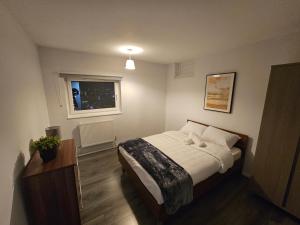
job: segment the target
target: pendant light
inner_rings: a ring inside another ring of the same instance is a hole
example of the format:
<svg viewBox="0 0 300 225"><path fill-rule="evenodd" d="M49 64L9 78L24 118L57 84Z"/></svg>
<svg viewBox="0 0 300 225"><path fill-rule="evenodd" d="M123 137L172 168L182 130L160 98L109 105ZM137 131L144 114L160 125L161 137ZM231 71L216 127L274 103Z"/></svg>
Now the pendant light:
<svg viewBox="0 0 300 225"><path fill-rule="evenodd" d="M135 63L133 59L131 59L132 49L128 49L129 59L126 60L125 69L130 70L135 70Z"/></svg>
<svg viewBox="0 0 300 225"><path fill-rule="evenodd" d="M135 64L133 58L132 60L130 56L129 59L126 60L126 63L125 68L128 70L135 70Z"/></svg>
<svg viewBox="0 0 300 225"><path fill-rule="evenodd" d="M132 60L132 55L134 55L142 53L144 51L143 48L137 46L129 45L124 45L116 48L117 51L122 53L128 55L128 59L126 61L125 65L125 69L130 70L135 70L135 63L133 59Z"/></svg>

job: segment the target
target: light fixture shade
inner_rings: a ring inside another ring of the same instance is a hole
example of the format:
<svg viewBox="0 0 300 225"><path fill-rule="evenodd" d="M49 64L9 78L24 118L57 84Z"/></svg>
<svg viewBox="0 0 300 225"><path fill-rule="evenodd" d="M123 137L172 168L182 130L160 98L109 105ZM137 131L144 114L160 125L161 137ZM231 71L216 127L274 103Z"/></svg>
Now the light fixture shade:
<svg viewBox="0 0 300 225"><path fill-rule="evenodd" d="M125 68L129 70L135 70L135 65L134 60L130 59L127 59L126 62Z"/></svg>

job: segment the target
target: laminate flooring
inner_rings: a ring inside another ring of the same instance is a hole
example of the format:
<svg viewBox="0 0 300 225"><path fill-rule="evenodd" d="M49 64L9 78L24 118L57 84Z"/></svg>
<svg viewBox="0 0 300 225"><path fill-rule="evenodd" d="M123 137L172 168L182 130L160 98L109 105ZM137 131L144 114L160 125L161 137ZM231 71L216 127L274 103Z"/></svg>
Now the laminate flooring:
<svg viewBox="0 0 300 225"><path fill-rule="evenodd" d="M83 225L155 225L157 222L150 212L142 202L126 174L122 174L121 166L119 162L116 150L108 150L84 156L79 158L79 165L82 189L83 207L81 210L81 219ZM218 187L214 189L190 205L181 210L166 222L167 225L272 225L300 225L300 222L281 210L250 192L249 187L249 180L240 176L228 180Z"/></svg>

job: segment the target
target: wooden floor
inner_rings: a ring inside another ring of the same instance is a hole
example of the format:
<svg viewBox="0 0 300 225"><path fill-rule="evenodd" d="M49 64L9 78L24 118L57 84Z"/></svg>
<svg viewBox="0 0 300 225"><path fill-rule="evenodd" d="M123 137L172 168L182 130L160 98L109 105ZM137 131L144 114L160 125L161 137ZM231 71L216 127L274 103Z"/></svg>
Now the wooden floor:
<svg viewBox="0 0 300 225"><path fill-rule="evenodd" d="M83 194L83 207L81 210L82 225L154 225L156 222L152 215L142 203L130 181L122 172L121 167L118 161L116 150L108 150L79 158L79 165L80 169ZM166 223L170 225L252 225L256 224L261 225L276 225L280 224L289 225L295 225L300 223L288 215L262 199L254 195L248 190L249 182L246 178L238 177L226 181L221 187L213 190L196 202L180 211Z"/></svg>

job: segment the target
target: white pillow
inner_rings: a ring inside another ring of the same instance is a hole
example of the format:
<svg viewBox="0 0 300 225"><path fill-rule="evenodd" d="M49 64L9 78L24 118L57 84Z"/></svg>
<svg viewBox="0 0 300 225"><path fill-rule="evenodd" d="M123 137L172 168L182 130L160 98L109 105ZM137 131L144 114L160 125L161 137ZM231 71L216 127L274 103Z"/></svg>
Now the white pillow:
<svg viewBox="0 0 300 225"><path fill-rule="evenodd" d="M194 133L200 137L201 137L201 136L206 128L208 127L205 126L197 123L191 122L193 121L188 121L186 125L181 128L180 131L181 131L186 134L188 135L188 134L192 132L193 133Z"/></svg>
<svg viewBox="0 0 300 225"><path fill-rule="evenodd" d="M209 126L203 133L202 137L201 138L208 141L213 142L220 145L225 146L226 146L231 149L236 143L240 138L238 135L228 132L225 131L211 126Z"/></svg>

